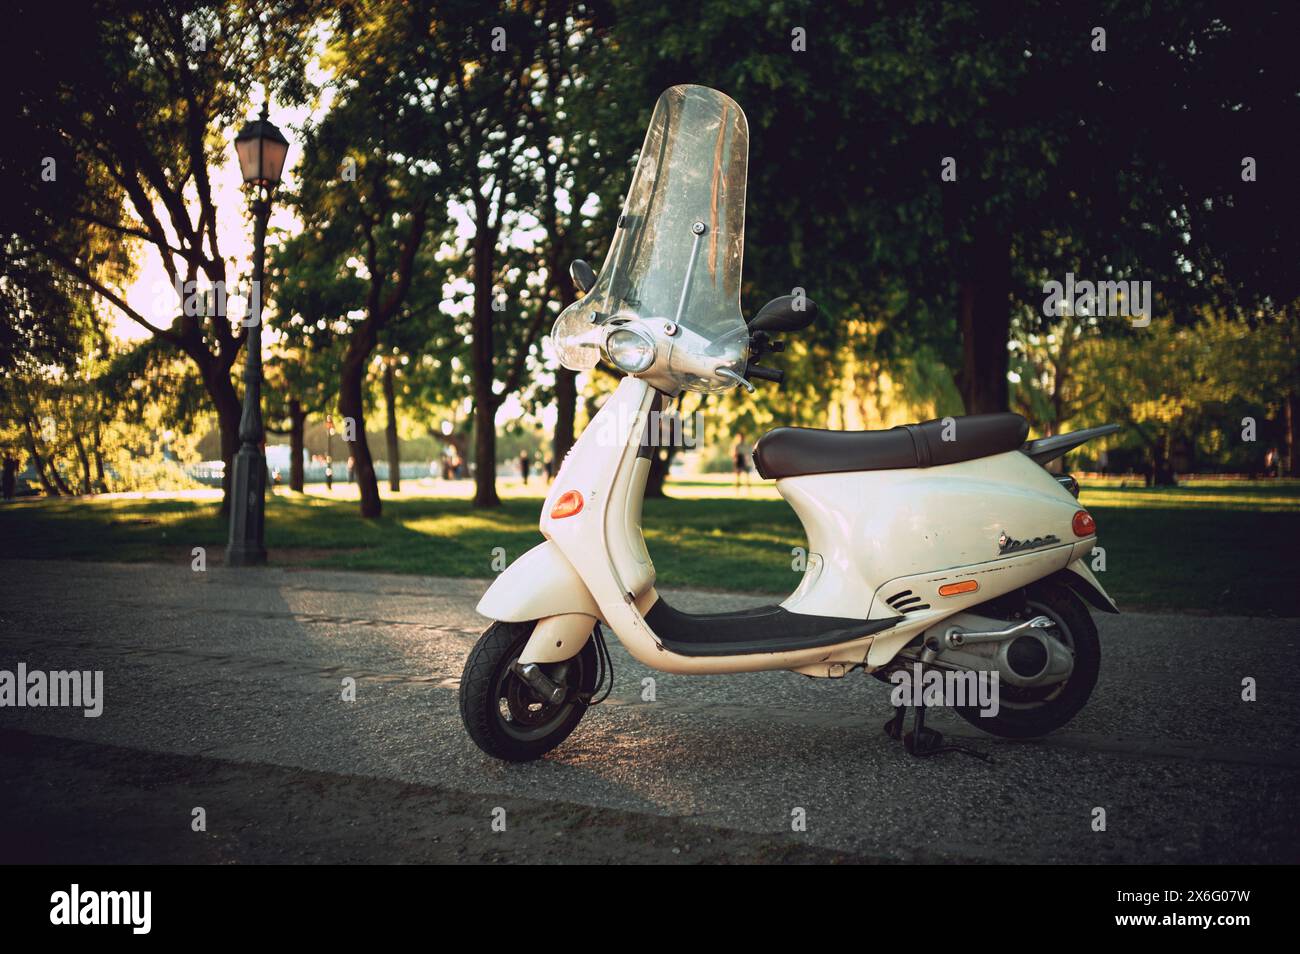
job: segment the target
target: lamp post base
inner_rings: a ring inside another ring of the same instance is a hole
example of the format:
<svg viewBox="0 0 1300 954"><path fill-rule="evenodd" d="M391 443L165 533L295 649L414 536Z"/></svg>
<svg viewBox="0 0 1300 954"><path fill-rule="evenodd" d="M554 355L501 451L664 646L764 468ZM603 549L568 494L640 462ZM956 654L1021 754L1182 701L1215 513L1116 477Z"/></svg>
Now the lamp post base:
<svg viewBox="0 0 1300 954"><path fill-rule="evenodd" d="M258 449L245 444L235 456L232 486L230 537L226 555L227 566L245 566L262 565L267 562L267 553L264 544L264 505L267 474L265 457Z"/></svg>

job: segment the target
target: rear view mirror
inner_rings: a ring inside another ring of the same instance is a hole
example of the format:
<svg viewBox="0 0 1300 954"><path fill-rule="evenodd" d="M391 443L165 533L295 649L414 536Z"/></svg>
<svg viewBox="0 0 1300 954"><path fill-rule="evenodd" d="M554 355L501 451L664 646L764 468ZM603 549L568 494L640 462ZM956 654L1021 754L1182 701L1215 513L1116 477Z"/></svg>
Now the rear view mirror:
<svg viewBox="0 0 1300 954"><path fill-rule="evenodd" d="M570 276L576 287L585 294L596 284L596 274L589 264L584 260L579 259L573 261L569 270Z"/></svg>
<svg viewBox="0 0 1300 954"><path fill-rule="evenodd" d="M761 309L748 324L751 331L779 332L797 331L812 325L819 314L818 306L812 301L804 297L797 299L793 296L787 295L772 300Z"/></svg>

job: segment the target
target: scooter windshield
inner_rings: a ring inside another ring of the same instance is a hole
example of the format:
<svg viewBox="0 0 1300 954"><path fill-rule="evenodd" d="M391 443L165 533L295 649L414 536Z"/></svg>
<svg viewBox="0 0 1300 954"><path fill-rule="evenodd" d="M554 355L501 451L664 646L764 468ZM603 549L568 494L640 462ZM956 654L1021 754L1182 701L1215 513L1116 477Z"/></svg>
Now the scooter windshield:
<svg viewBox="0 0 1300 954"><path fill-rule="evenodd" d="M734 388L737 379L716 372L723 368L743 374L749 335L740 307L740 297L748 141L747 121L740 107L726 95L705 87L685 84L667 89L658 99L607 258L590 293L561 313L552 334L562 365L576 371L596 366L605 323L620 319L664 319L677 325L667 372L683 388L705 393Z"/></svg>

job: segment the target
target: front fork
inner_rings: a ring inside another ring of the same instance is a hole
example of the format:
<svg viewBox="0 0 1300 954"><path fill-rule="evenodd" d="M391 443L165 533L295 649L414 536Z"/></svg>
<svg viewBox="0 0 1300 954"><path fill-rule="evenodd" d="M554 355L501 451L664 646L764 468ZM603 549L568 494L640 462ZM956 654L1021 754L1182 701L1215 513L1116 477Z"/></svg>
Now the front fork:
<svg viewBox="0 0 1300 954"><path fill-rule="evenodd" d="M582 650L590 638L597 621L596 617L578 613L571 613L544 618L539 620L529 640L519 658L519 665L560 662L574 657Z"/></svg>

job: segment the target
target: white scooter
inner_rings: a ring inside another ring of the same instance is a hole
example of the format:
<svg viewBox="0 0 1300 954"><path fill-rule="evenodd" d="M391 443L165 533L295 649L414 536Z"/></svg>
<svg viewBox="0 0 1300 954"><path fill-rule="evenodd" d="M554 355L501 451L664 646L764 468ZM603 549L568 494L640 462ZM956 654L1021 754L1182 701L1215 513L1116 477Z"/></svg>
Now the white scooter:
<svg viewBox="0 0 1300 954"><path fill-rule="evenodd" d="M459 702L466 729L482 751L507 761L535 759L561 743L613 683L601 625L612 631L635 661L656 670L687 675L787 670L836 679L857 668L884 678L900 670L997 674L1001 706L991 719L967 705L957 711L981 729L1006 737L1038 736L1065 724L1084 705L1097 679L1100 653L1096 629L1080 596L1105 612L1118 611L1084 562L1096 542L1094 519L1078 505L1074 478L1052 476L1042 465L1085 441L1118 430L1113 425L1025 443L1028 423L1015 414L984 414L859 433L780 427L761 437L752 454L760 476L771 479L799 516L807 536L807 564L796 590L782 603L732 613L690 614L672 608L655 590L655 573L641 530L642 503L652 449L665 428L659 413L682 389L715 393L783 375L755 362L781 347L771 335L806 328L818 315L813 303L790 295L770 302L747 324L739 308L748 135L744 114L730 97L700 86L677 86L659 98L617 229L599 278L581 261L570 272L585 295L559 316L551 337L563 366L589 370L602 358L626 375L565 458L542 509L541 543L511 564L486 591L477 612L493 620L466 660ZM885 730L918 755L945 749L917 706L915 731L903 733L903 708Z"/></svg>

